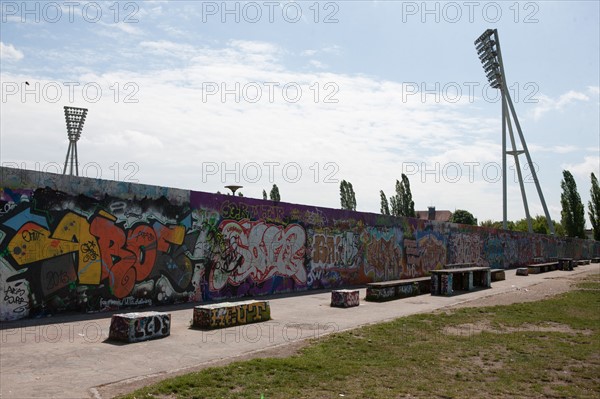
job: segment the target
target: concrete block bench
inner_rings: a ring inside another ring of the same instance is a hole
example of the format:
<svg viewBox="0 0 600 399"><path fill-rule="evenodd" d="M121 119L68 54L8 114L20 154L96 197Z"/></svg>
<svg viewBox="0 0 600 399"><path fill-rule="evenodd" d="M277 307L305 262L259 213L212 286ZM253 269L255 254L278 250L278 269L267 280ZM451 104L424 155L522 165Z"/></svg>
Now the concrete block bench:
<svg viewBox="0 0 600 399"><path fill-rule="evenodd" d="M447 264L443 266L443 269L458 269L465 268L474 267L478 266L474 263L456 263L454 264Z"/></svg>
<svg viewBox="0 0 600 399"><path fill-rule="evenodd" d="M557 262L552 262L536 264L531 264L527 266L528 272L530 274L537 274L557 270L559 265L559 264L558 260Z"/></svg>
<svg viewBox="0 0 600 399"><path fill-rule="evenodd" d="M170 335L171 314L166 313L150 311L145 312L118 314L112 315L109 333L109 339L122 341L132 343L153 339L162 338Z"/></svg>
<svg viewBox="0 0 600 399"><path fill-rule="evenodd" d="M376 282L367 284L366 301L384 301L414 296L430 292L430 285L431 279L427 277L420 278L397 280L381 282Z"/></svg>
<svg viewBox="0 0 600 399"><path fill-rule="evenodd" d="M490 274L491 272L491 281L498 281L505 280L505 270L503 269L491 269Z"/></svg>
<svg viewBox="0 0 600 399"><path fill-rule="evenodd" d="M529 272L529 269L527 267L523 267L521 268L517 268L516 271L516 275L521 276L528 276Z"/></svg>
<svg viewBox="0 0 600 399"><path fill-rule="evenodd" d="M559 270L568 271L572 271L574 266L574 263L572 258L560 258L558 259L559 265Z"/></svg>
<svg viewBox="0 0 600 399"><path fill-rule="evenodd" d="M582 260L577 260L577 264L580 265L588 265L590 264L590 260L588 259L580 259Z"/></svg>
<svg viewBox="0 0 600 399"><path fill-rule="evenodd" d="M491 288L491 271L490 267L468 267L466 268L461 268L434 270L431 271L431 295L443 295L448 296L452 295L457 291L473 291L476 287L483 288Z"/></svg>
<svg viewBox="0 0 600 399"><path fill-rule="evenodd" d="M341 307L345 308L350 307L359 306L359 290L350 290L345 289L341 290L333 290L331 293L331 307Z"/></svg>
<svg viewBox="0 0 600 399"><path fill-rule="evenodd" d="M600 263L600 257L594 257L591 259L591 263Z"/></svg>
<svg viewBox="0 0 600 399"><path fill-rule="evenodd" d="M268 301L260 301L250 300L231 303L230 302L196 306L193 313L193 327L204 328L208 329L223 328L252 323L266 321L270 320L270 306Z"/></svg>

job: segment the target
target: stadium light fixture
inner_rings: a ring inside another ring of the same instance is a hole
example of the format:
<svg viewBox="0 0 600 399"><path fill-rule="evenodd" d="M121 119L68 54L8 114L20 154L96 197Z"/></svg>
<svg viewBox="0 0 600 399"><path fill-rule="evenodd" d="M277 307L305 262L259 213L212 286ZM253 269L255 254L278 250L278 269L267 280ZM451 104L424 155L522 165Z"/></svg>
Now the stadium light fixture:
<svg viewBox="0 0 600 399"><path fill-rule="evenodd" d="M71 107L65 106L64 109L69 145L64 166L63 174L67 174L67 168L69 168L69 174L78 176L78 161L77 142L80 138L88 110L89 109L83 108Z"/></svg>
<svg viewBox="0 0 600 399"><path fill-rule="evenodd" d="M520 186L529 232L533 232L531 219L519 159L519 155L525 154L528 166L537 190L545 215L549 230L551 234L555 233L553 224L548 211L534 165L531 159L519 121L507 86L498 33L497 29L488 29L477 38L474 43L490 86L501 91L502 103L502 169L503 191L503 229L507 229L507 178L506 155L514 156L515 165ZM521 149L518 150L513 132L513 121L521 142ZM508 152L506 147L507 129L509 133L512 149Z"/></svg>

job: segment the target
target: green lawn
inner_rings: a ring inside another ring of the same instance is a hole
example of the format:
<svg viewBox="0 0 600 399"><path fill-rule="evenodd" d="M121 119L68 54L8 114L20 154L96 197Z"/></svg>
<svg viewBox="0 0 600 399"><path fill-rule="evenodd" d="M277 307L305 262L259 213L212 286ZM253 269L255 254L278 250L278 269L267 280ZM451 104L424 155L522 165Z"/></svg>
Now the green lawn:
<svg viewBox="0 0 600 399"><path fill-rule="evenodd" d="M167 380L132 393L122 398L242 398L246 399L345 398L403 398L408 397L431 398L600 398L600 275L595 275L578 284L575 290L548 300L504 306L460 309L432 314L416 315L329 336L313 343L294 356L282 359L259 359L233 363L225 367L212 368Z"/></svg>

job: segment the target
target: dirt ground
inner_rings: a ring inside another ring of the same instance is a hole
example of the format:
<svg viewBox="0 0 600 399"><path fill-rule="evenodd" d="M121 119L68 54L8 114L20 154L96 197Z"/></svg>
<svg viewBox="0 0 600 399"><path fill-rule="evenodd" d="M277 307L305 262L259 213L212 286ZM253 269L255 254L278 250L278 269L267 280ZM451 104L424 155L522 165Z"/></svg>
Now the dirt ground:
<svg viewBox="0 0 600 399"><path fill-rule="evenodd" d="M562 275L555 277L546 277L539 283L525 287L519 287L518 280L511 286L512 290L500 293L492 293L488 296L466 301L437 310L437 312L444 312L452 309L470 307L480 307L500 305L508 305L516 303L528 302L540 300L564 293L572 289L576 283L591 276L600 282L600 275L595 267L575 275ZM226 365L233 362L266 357L286 357L296 354L298 350L309 344L310 340L304 340L245 354L238 357L232 357L173 372L163 373L137 380L129 380L98 387L92 391L96 399L111 398L117 395L124 394L165 379L211 367ZM483 331L486 326L481 326ZM473 326L469 326L472 332ZM560 325L554 328L562 328ZM453 333L451 330L446 333Z"/></svg>

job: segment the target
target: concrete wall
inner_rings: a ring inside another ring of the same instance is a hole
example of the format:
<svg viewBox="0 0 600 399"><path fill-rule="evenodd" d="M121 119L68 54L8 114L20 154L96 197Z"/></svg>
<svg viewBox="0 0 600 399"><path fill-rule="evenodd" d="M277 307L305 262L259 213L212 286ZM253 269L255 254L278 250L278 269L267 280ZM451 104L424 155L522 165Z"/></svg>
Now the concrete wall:
<svg viewBox="0 0 600 399"><path fill-rule="evenodd" d="M600 255L600 242L546 236L354 212L135 184L74 177L0 167L0 320L13 320L68 311L91 312L152 306L165 303L196 302L362 284L373 281L418 277L447 263L472 262L496 268L514 267L532 262L534 257L564 256L587 258Z"/></svg>

